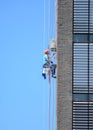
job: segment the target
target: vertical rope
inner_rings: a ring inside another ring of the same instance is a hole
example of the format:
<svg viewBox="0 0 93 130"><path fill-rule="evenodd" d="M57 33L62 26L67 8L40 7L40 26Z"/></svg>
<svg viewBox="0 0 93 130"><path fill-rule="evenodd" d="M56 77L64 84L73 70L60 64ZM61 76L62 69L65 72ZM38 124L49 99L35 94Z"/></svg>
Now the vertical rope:
<svg viewBox="0 0 93 130"><path fill-rule="evenodd" d="M45 4L45 0L44 0L43 7L43 13L44 11L43 16L43 51L45 48L45 34L46 30L45 23L46 12L45 9L46 11Z"/></svg>
<svg viewBox="0 0 93 130"><path fill-rule="evenodd" d="M50 38L54 36L54 20L53 22L54 18L54 8L53 10L54 2L55 0L48 0L48 18L47 16L48 22L48 34L46 31L46 0L44 0L43 7L44 7L44 11L42 12L44 12L43 17L43 50L47 47L46 42L46 36L48 36L48 44L50 42ZM51 84L50 82L49 88L49 92L48 95L49 93L48 98L48 113L49 111L48 116L48 130L51 130L51 124L52 126L52 130L54 129L54 84L53 85L53 92L52 91ZM51 111L51 105L53 102L52 110L52 114ZM51 104L51 95L53 96L52 98L52 99L53 100ZM50 2L52 1L52 3ZM53 93L53 95L51 94ZM52 125L51 123L52 121ZM49 44L48 45L49 47Z"/></svg>
<svg viewBox="0 0 93 130"><path fill-rule="evenodd" d="M49 15L48 20L48 45L49 47L50 37L50 32L51 28L50 30L51 24L51 0L49 0L49 6L48 4L49 8L49 13L48 17Z"/></svg>
<svg viewBox="0 0 93 130"><path fill-rule="evenodd" d="M52 130L54 130L54 83L53 81L52 92L52 105L53 103L52 108Z"/></svg>
<svg viewBox="0 0 93 130"><path fill-rule="evenodd" d="M46 27L45 23L46 25L45 21L46 15L46 11L45 0L43 0L43 12L42 10L43 14L43 20L42 18L43 22L43 26L42 24L43 28L42 41L42 45L43 43L42 48L42 67L43 65L43 54L44 56L43 52L46 46L45 43L45 35L46 31ZM43 95L42 101L43 99L42 103L43 101L43 106L42 104L43 108L42 113L44 117L46 110L45 104L46 100L45 94L46 92L45 86L46 84L44 80L43 82L43 86L42 89L43 93L42 97ZM43 121L42 128L44 130L46 130L46 119L47 118L43 117ZM41 71L42 71L42 70L41 69Z"/></svg>
<svg viewBox="0 0 93 130"><path fill-rule="evenodd" d="M51 83L49 86L49 108L47 109L49 109L48 122L48 130L52 129L51 128L51 124L50 126L51 122Z"/></svg>

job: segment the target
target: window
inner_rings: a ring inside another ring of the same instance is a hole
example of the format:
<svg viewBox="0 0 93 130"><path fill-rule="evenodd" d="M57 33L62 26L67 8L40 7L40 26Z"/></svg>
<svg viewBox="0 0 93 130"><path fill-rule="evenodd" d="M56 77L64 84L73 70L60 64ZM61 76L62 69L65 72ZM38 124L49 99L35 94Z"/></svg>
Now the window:
<svg viewBox="0 0 93 130"><path fill-rule="evenodd" d="M93 130L93 0L74 0L74 4L73 21L73 107L72 105L73 111L73 130Z"/></svg>
<svg viewBox="0 0 93 130"><path fill-rule="evenodd" d="M88 42L88 34L74 34L74 39L73 37L74 42L78 43L79 42L80 43L81 42L85 43L83 42ZM92 37L91 41L93 39Z"/></svg>

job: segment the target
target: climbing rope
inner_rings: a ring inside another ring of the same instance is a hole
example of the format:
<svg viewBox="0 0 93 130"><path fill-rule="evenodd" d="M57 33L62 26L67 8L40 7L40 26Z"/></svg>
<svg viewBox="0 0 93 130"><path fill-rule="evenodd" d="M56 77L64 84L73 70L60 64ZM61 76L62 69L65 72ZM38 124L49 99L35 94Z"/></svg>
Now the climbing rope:
<svg viewBox="0 0 93 130"><path fill-rule="evenodd" d="M52 130L54 130L54 86L55 88L54 83L54 79L53 81L52 85L53 83L52 90L52 103L53 101L52 105L53 103L52 108Z"/></svg>
<svg viewBox="0 0 93 130"><path fill-rule="evenodd" d="M54 89L55 89L54 80L52 80L52 82L50 82L50 84L49 84L49 99L48 99L48 111L49 113L48 113L48 130L51 130L52 127L52 130L54 130L54 125L56 124L54 123L54 109L55 107L54 107L54 101L56 101L54 99L55 94L54 94ZM52 84L51 83L52 83ZM51 101L52 101L52 102Z"/></svg>
<svg viewBox="0 0 93 130"><path fill-rule="evenodd" d="M51 0L49 0L49 4L48 2L49 6L48 4L49 8L48 13L49 14L48 23L48 40L51 40L50 39L51 27ZM49 43L50 41L47 42Z"/></svg>
<svg viewBox="0 0 93 130"><path fill-rule="evenodd" d="M50 82L49 89L49 104L48 108L49 106L48 110L49 109L48 122L48 130L52 129L51 128L51 124L50 126L51 122L51 84Z"/></svg>
<svg viewBox="0 0 93 130"><path fill-rule="evenodd" d="M45 26L46 22L45 23L46 19L45 21L46 15L46 11L45 0L44 0L43 5L43 50L44 50L46 46L45 43L45 36L46 32L45 34L46 30L46 24Z"/></svg>
<svg viewBox="0 0 93 130"><path fill-rule="evenodd" d="M54 35L53 33L54 33L53 14L54 14L53 11L54 13L53 8L54 5L53 5L55 0L47 0L49 1L45 0L43 2L43 52L45 48L47 48L46 42L47 43L48 41L49 44L51 37L52 39ZM52 127L52 130L54 130L54 83L52 86L51 80L51 76L49 75L50 76L49 79L49 84L48 99L48 130L51 130ZM48 5L48 16L46 21L46 14L47 14L46 10L47 6L46 8L46 2ZM48 26L48 32L46 33L47 30L46 25ZM49 46L49 45L48 43L48 48Z"/></svg>
<svg viewBox="0 0 93 130"><path fill-rule="evenodd" d="M49 113L48 117L49 115L48 120L48 130L51 130L52 127L52 130L54 130L54 82L52 86L52 82L50 82L54 80L51 80L51 76L50 74L50 79L49 92ZM51 39L53 36L53 34L52 34L54 30L53 25L53 11L52 13L53 9L52 7L54 6L51 7L51 4L53 4L53 2L51 3L52 0L49 0L49 23L48 27L49 25L48 32L48 39ZM48 46L49 48L49 45Z"/></svg>

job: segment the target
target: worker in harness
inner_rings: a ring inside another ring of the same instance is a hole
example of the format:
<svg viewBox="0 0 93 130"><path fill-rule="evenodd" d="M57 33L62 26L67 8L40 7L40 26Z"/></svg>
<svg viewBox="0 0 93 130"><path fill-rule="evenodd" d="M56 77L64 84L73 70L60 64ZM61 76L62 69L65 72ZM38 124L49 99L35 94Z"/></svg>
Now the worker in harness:
<svg viewBox="0 0 93 130"><path fill-rule="evenodd" d="M43 63L43 70L42 75L44 78L45 79L46 79L46 75L47 75L50 69L50 60L49 56L50 52L49 50L44 50Z"/></svg>
<svg viewBox="0 0 93 130"><path fill-rule="evenodd" d="M56 78L55 72L56 70L56 64L52 64L54 63L49 59L51 59L50 55L50 51L49 50L45 50L44 52L43 61L43 70L42 75L44 78L45 79L46 79L46 75L50 74L51 72L51 76L54 78ZM52 57L53 57L53 56L52 55Z"/></svg>

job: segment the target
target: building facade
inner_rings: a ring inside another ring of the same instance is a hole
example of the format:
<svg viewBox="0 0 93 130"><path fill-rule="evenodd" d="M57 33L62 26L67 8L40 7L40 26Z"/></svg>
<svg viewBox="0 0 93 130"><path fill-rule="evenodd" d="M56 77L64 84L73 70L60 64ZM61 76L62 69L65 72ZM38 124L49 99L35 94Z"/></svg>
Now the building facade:
<svg viewBox="0 0 93 130"><path fill-rule="evenodd" d="M57 130L93 130L93 0L58 0L57 3L57 62L58 66L57 73Z"/></svg>

